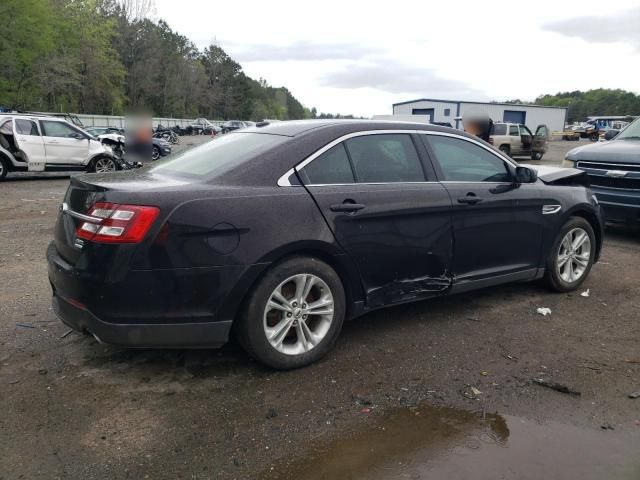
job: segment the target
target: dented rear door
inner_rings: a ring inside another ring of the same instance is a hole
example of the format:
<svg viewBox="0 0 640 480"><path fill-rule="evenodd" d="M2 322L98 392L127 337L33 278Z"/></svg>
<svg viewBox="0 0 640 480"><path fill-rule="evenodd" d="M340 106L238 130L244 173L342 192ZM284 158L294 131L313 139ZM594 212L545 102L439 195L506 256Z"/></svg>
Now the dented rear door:
<svg viewBox="0 0 640 480"><path fill-rule="evenodd" d="M358 266L369 306L377 306L440 294L450 286L450 265L452 257L451 200L446 190L440 183L427 181L419 164L414 169L416 156L411 138L395 134L384 138L375 134L377 142L371 145L364 139L337 145L316 159L314 165L301 169L300 178L316 202L338 242ZM379 160L380 169L366 173L366 164ZM401 167L399 176L390 171ZM412 167L405 162L414 162ZM323 161L327 167L324 173Z"/></svg>

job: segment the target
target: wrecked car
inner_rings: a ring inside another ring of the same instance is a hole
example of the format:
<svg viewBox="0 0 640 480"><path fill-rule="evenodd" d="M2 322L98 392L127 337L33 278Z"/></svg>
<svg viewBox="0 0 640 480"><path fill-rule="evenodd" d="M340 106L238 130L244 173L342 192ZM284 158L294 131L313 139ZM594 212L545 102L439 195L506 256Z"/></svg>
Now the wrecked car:
<svg viewBox="0 0 640 480"><path fill-rule="evenodd" d="M249 354L275 369L291 369L317 361L334 346L344 321L382 307L514 282L544 280L551 289L562 292L574 290L583 282L598 259L603 239L599 207L588 186L586 175L581 170L521 166L478 138L442 127L403 122L310 120L264 124L236 131L127 175L73 176L60 210L52 241L47 252L49 277L53 290L53 309L67 326L93 334L100 342L135 347L209 347L222 345L234 334Z"/></svg>
<svg viewBox="0 0 640 480"><path fill-rule="evenodd" d="M8 172L17 171L41 172L46 171L66 171L75 170L91 172L112 171L124 168L111 150L85 131L58 117L21 114L0 114L0 180L4 179Z"/></svg>

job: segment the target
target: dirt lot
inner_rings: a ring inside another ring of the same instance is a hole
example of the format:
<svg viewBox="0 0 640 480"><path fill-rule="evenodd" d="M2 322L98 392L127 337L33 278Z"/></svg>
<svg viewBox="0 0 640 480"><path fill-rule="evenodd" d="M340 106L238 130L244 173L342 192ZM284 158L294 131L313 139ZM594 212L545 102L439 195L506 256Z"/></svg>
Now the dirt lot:
<svg viewBox="0 0 640 480"><path fill-rule="evenodd" d="M348 323L334 351L318 364L288 373L273 372L253 362L234 344L217 351L125 350L99 344L91 337L69 332L52 314L44 256L59 205L68 184L68 178L35 179L18 176L0 186L0 479L240 478L467 479L640 479L640 399L630 399L627 394L640 390L640 236L636 230L608 229L603 257L579 293L553 294L534 284L512 285L444 299L385 309ZM578 396L559 392L532 383L533 378L550 379L582 393ZM544 163L558 163L570 144L557 142ZM536 313L536 307L550 307L552 315L544 317Z"/></svg>

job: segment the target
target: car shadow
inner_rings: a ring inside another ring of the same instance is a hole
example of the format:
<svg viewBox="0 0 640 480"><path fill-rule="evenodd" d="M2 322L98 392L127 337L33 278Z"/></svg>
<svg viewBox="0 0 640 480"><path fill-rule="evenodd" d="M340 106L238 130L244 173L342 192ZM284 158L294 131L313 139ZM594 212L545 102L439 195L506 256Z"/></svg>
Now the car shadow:
<svg viewBox="0 0 640 480"><path fill-rule="evenodd" d="M240 375L258 378L273 375L274 371L249 357L234 339L219 349L129 349L101 344L89 336L82 341L85 368L111 372L112 374L125 373L131 377L137 377L141 383L160 381L165 382L184 382L202 379L231 377ZM532 295L549 294L548 290L536 283L507 285L446 297L433 298L405 304L392 306L368 313L345 323L337 347L316 365L327 363L337 365L346 358L352 356L354 351L366 344L372 346L377 343L383 349L389 335L410 335L427 324L438 324L454 320L477 320L476 316L481 316L488 302L492 303L511 300L520 297L525 301Z"/></svg>

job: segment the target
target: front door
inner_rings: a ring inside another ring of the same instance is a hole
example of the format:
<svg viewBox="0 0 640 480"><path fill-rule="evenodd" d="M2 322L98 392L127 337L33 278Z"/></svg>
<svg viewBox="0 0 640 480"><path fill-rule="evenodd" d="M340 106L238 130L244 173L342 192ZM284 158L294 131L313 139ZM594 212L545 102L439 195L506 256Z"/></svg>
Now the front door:
<svg viewBox="0 0 640 480"><path fill-rule="evenodd" d="M87 135L65 122L53 120L40 120L47 157L47 163L53 165L61 165L78 166L83 164L88 157L89 149L89 141Z"/></svg>
<svg viewBox="0 0 640 480"><path fill-rule="evenodd" d="M439 183L426 181L425 172L411 135L406 133L367 133L346 140L327 149L298 171L299 177L320 208L337 241L358 267L369 307L436 295L446 290L451 284L449 267L452 253L450 213L451 201L446 189Z"/></svg>
<svg viewBox="0 0 640 480"><path fill-rule="evenodd" d="M455 284L472 286L497 277L527 279L535 275L541 256L542 229L540 224L542 212L542 200L536 184L518 184L513 181L513 167L500 156L489 149L472 140L431 134L422 136L428 143L439 177L451 196L453 204L452 215L454 238L453 276Z"/></svg>
<svg viewBox="0 0 640 480"><path fill-rule="evenodd" d="M519 125L522 145L522 149L521 154L530 154L532 149L533 136L530 130L524 125Z"/></svg>
<svg viewBox="0 0 640 480"><path fill-rule="evenodd" d="M532 148L532 152L537 153L545 153L547 149L549 133L548 135L548 129L546 125L539 125L536 130L533 141Z"/></svg>
<svg viewBox="0 0 640 480"><path fill-rule="evenodd" d="M43 140L36 122L28 118L14 117L13 122L13 127L14 137L17 149L21 152L21 157L16 160L27 161L28 171L44 171L47 160Z"/></svg>

